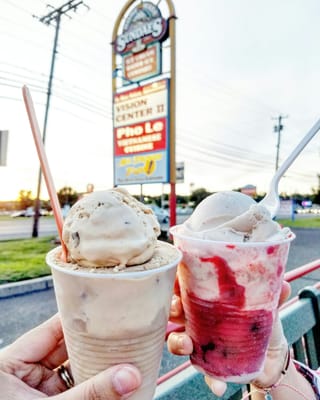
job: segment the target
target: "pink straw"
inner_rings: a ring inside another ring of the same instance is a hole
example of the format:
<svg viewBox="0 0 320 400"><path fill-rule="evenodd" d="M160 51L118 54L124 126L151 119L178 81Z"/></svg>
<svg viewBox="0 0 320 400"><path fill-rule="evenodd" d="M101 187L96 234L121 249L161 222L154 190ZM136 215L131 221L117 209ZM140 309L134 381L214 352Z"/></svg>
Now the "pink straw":
<svg viewBox="0 0 320 400"><path fill-rule="evenodd" d="M49 165L46 154L37 119L31 95L29 90L27 86L23 86L22 90L23 94L23 97L31 128L32 132L39 158L42 171L44 176L52 207L61 243L62 249L62 255L65 262L67 258L67 249L62 239L63 218L59 202L52 177L50 170Z"/></svg>

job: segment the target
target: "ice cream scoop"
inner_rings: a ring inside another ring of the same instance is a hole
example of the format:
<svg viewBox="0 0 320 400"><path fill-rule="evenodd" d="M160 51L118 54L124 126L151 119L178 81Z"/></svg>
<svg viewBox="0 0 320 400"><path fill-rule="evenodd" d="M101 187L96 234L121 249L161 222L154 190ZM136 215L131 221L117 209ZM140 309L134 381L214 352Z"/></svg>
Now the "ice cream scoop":
<svg viewBox="0 0 320 400"><path fill-rule="evenodd" d="M63 240L68 250L69 261L85 267L112 267L117 266L121 269L127 266L141 264L149 260L153 256L160 230L158 222L151 209L138 201L123 188L115 188L105 191L94 192L83 197L71 208L65 220L63 230Z"/></svg>
<svg viewBox="0 0 320 400"><path fill-rule="evenodd" d="M236 191L227 191L225 192L219 192L209 196L198 205L191 216L181 227L180 233L184 235L210 240L239 242L252 241L257 242L264 241L275 240L285 237L290 231L286 228L282 229L278 223L272 220L270 213L266 207L255 202L251 197Z"/></svg>
<svg viewBox="0 0 320 400"><path fill-rule="evenodd" d="M247 211L251 205L255 204L255 201L250 197L239 192L233 191L227 191L223 192L218 192L205 198L195 209L190 218L186 221L185 225L192 231L202 231L215 228L231 220Z"/></svg>

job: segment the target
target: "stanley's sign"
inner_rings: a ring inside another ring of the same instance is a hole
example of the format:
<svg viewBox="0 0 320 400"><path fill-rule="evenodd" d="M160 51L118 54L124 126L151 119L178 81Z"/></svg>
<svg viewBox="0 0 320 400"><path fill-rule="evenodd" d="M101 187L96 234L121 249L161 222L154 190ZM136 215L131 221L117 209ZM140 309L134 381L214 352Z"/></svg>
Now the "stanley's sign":
<svg viewBox="0 0 320 400"><path fill-rule="evenodd" d="M163 18L159 9L156 5L150 2L142 2L130 12L124 23L122 34L117 37L114 45L115 47L115 52L122 55L129 52L136 53L144 50L148 44L158 41L165 40L167 32L167 21Z"/></svg>

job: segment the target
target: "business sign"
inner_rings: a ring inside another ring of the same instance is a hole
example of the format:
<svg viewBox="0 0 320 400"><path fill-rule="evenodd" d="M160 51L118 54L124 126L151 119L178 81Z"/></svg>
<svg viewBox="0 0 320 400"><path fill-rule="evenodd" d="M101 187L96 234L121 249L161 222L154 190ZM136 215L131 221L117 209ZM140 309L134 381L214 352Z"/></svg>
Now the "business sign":
<svg viewBox="0 0 320 400"><path fill-rule="evenodd" d="M294 216L294 202L291 198L290 200L280 200L280 205L279 209L277 213L277 217L281 216L284 217L290 217Z"/></svg>
<svg viewBox="0 0 320 400"><path fill-rule="evenodd" d="M240 189L240 192L247 195L252 197L256 196L257 192L256 194L256 186L249 184L245 186Z"/></svg>
<svg viewBox="0 0 320 400"><path fill-rule="evenodd" d="M169 79L164 79L114 95L113 123L114 129L114 161L115 185L151 183L167 183L169 180L169 143L168 102L169 83Z"/></svg>
<svg viewBox="0 0 320 400"><path fill-rule="evenodd" d="M5 130L1 130L0 133L0 166L6 166L7 162L7 157L8 139L9 131Z"/></svg>
<svg viewBox="0 0 320 400"><path fill-rule="evenodd" d="M158 41L164 40L167 32L167 21L162 17L160 9L154 4L148 1L138 4L128 15L124 23L122 33L116 39L114 46L115 52L122 55L129 52L137 53L145 49L148 44Z"/></svg>
<svg viewBox="0 0 320 400"><path fill-rule="evenodd" d="M158 118L151 121L147 121L129 126L116 128L115 131L115 155L118 156L140 152L150 151L165 150L167 145L167 125L166 118Z"/></svg>
<svg viewBox="0 0 320 400"><path fill-rule="evenodd" d="M123 56L123 84L126 85L146 79L150 78L157 75L161 73L161 54L160 43L158 42L149 46L144 50L136 54L132 54L130 53Z"/></svg>
<svg viewBox="0 0 320 400"><path fill-rule="evenodd" d="M161 42L167 38L168 30L168 25L167 20L162 17L161 12L158 6L148 1L144 2L142 1L134 8L129 13L123 24L122 33L115 38L114 45L114 52L122 57L122 78L124 86L132 83L141 81L159 75L162 71Z"/></svg>
<svg viewBox="0 0 320 400"><path fill-rule="evenodd" d="M176 183L184 183L184 178L185 166L184 162L176 162Z"/></svg>

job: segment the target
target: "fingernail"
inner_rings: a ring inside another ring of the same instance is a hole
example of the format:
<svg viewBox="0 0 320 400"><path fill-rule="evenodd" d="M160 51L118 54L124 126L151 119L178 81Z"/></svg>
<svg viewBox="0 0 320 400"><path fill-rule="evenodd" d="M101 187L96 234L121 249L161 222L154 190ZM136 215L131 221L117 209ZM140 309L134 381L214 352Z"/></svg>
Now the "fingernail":
<svg viewBox="0 0 320 400"><path fill-rule="evenodd" d="M175 316L179 314L178 305L178 303L179 299L174 295L171 302L170 312L171 316Z"/></svg>
<svg viewBox="0 0 320 400"><path fill-rule="evenodd" d="M137 371L133 368L129 366L124 366L126 367L122 367L115 372L112 378L112 382L114 388L118 394L123 395L128 394L137 389L140 384L140 377Z"/></svg>
<svg viewBox="0 0 320 400"><path fill-rule="evenodd" d="M181 351L183 351L185 348L187 344L187 339L184 335L180 335L180 337L178 339L178 346Z"/></svg>
<svg viewBox="0 0 320 400"><path fill-rule="evenodd" d="M205 379L206 382L210 389L215 395L219 397L223 396L224 392L225 392L227 387L225 382L220 381L206 376Z"/></svg>
<svg viewBox="0 0 320 400"><path fill-rule="evenodd" d="M184 353L186 347L188 343L187 344L187 339L185 335L181 334L172 333L174 341L175 341L176 345L176 350L180 352Z"/></svg>

